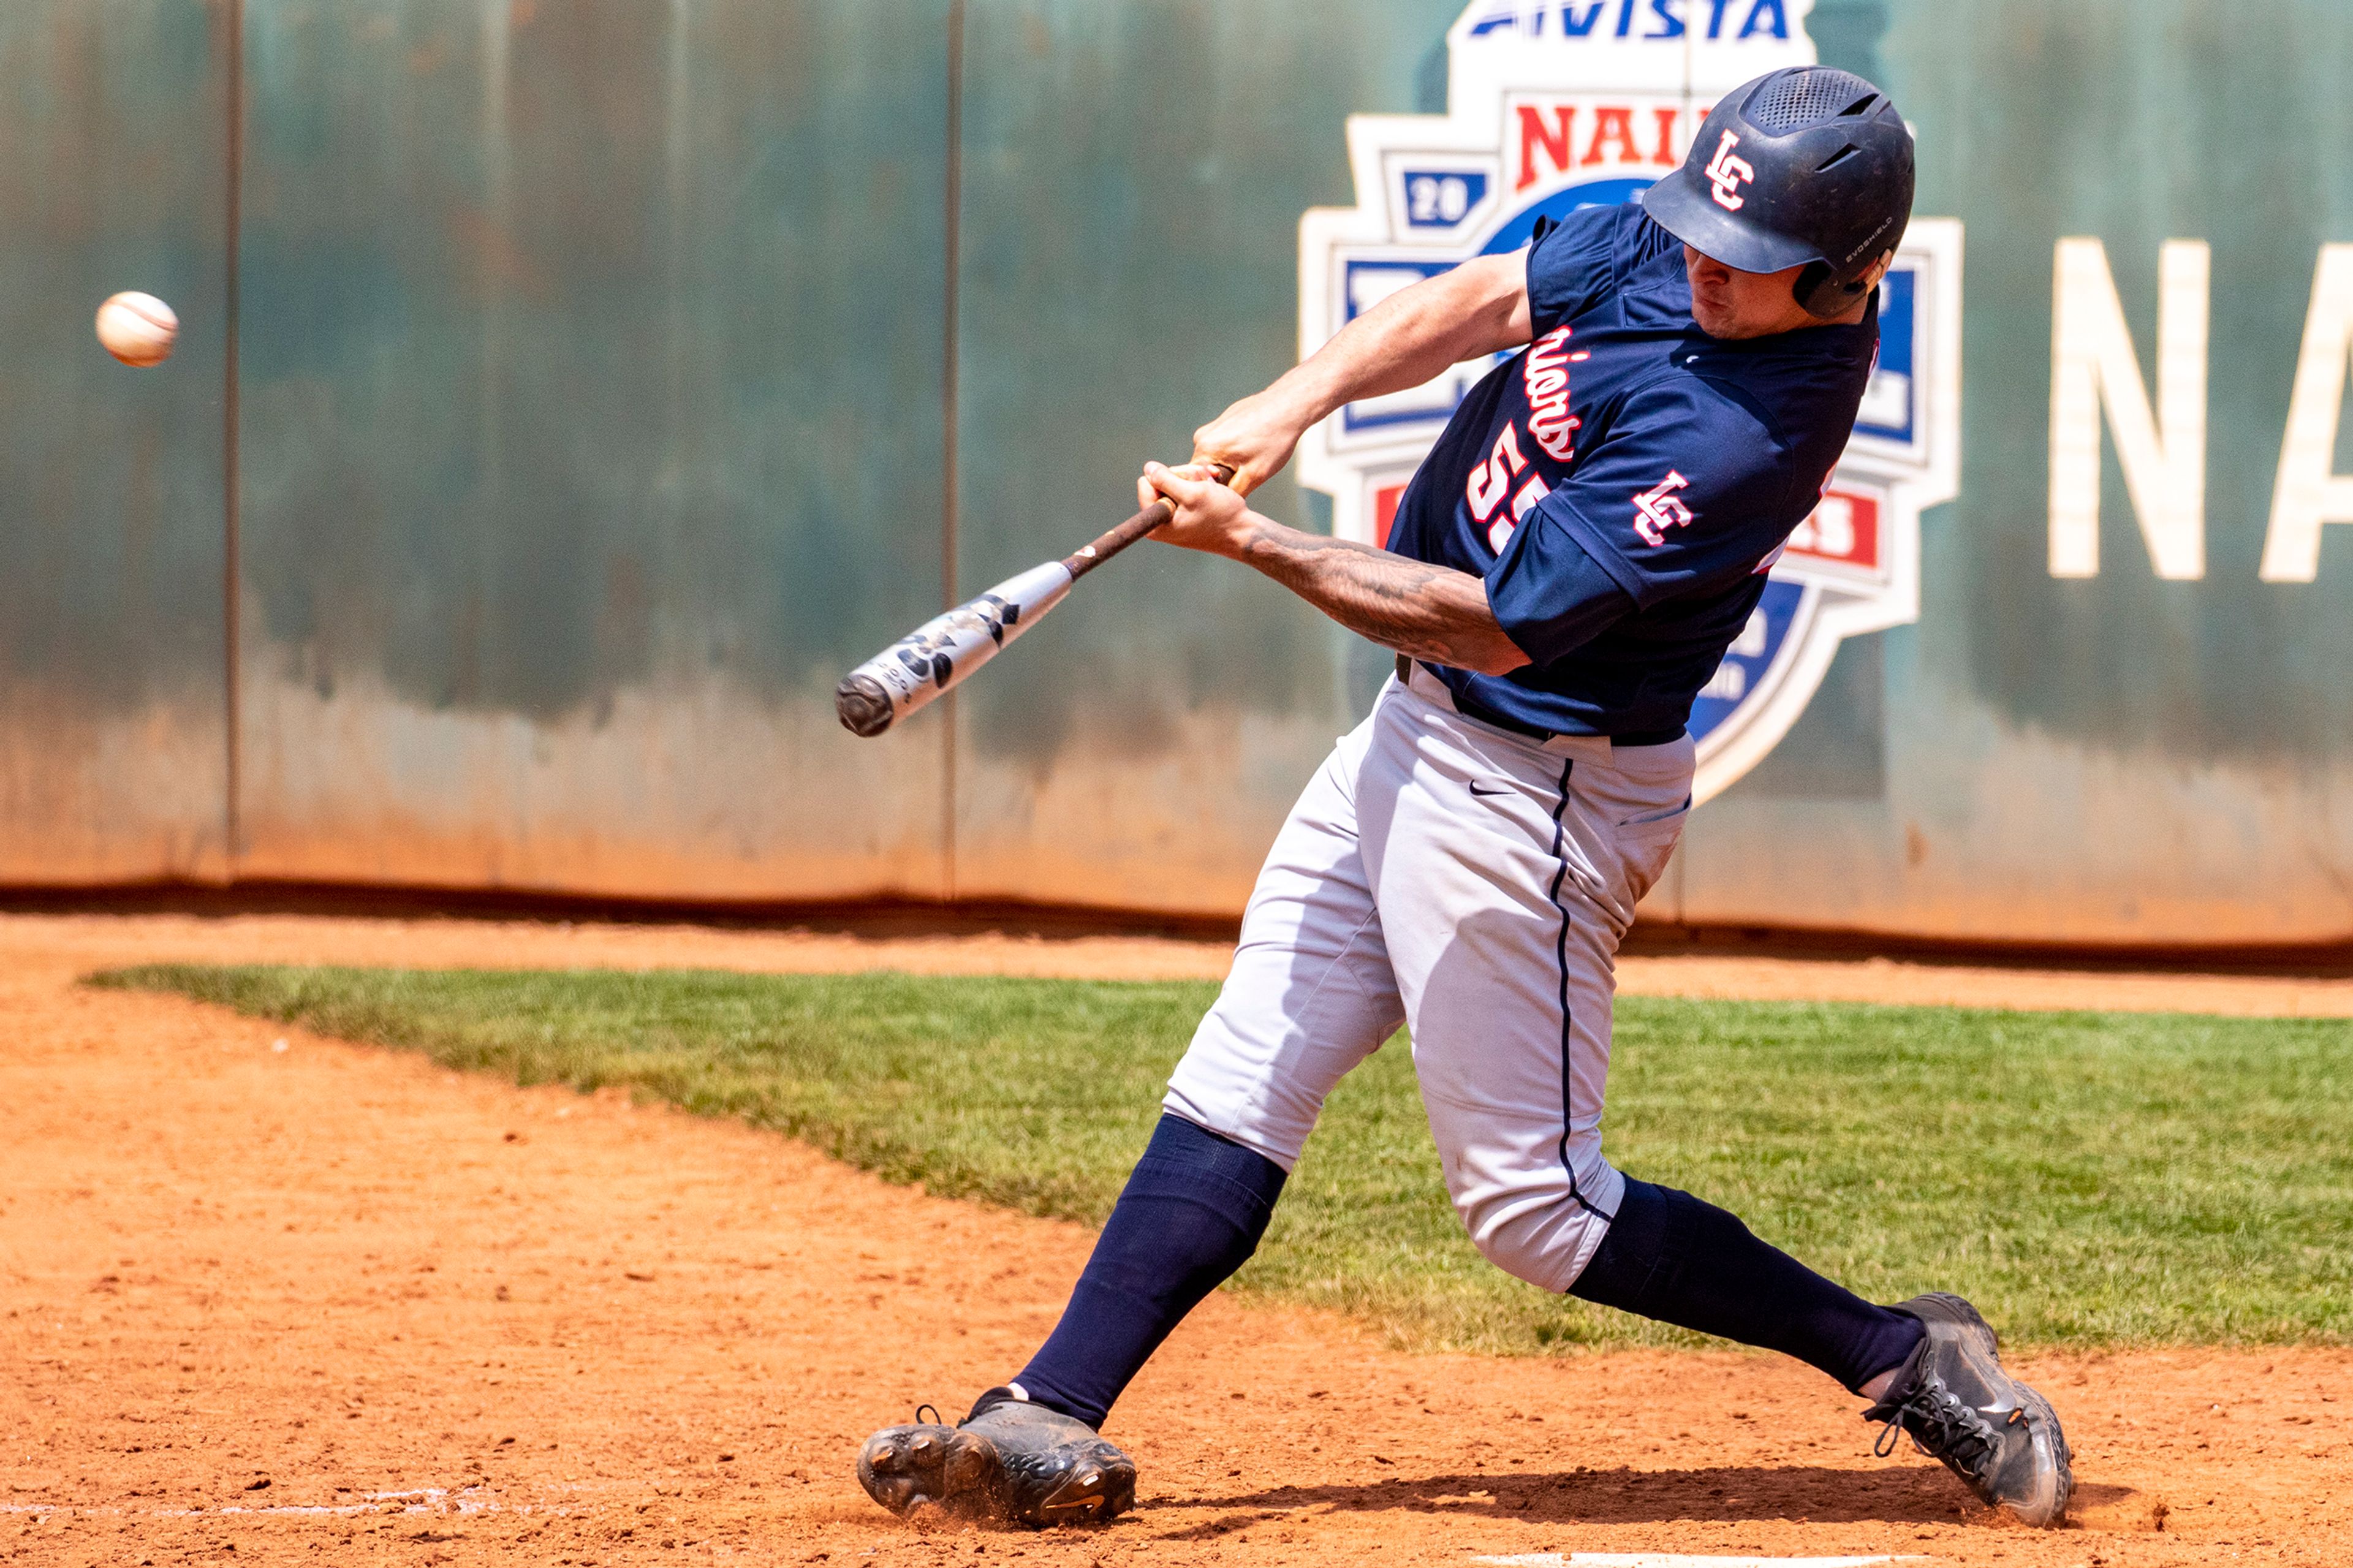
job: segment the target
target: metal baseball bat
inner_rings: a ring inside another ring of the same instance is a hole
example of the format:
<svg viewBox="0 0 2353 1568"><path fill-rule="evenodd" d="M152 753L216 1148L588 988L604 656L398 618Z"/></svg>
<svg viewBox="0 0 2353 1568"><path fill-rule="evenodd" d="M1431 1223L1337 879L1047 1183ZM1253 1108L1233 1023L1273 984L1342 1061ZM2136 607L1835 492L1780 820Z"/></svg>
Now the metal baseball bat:
<svg viewBox="0 0 2353 1568"><path fill-rule="evenodd" d="M849 672L836 688L837 714L844 727L860 737L874 737L965 680L1059 604L1077 580L1173 519L1174 508L1164 499L1132 516L1069 556L1042 563L1005 581L963 605L934 617ZM1218 483L1229 483L1234 471L1224 465L1211 465Z"/></svg>

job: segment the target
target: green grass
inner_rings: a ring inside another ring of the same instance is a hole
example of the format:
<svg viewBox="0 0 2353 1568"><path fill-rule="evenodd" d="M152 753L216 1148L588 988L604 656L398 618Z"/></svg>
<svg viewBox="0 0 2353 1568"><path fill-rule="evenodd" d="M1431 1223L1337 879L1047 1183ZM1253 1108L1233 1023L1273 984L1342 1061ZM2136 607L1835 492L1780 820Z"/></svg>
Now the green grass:
<svg viewBox="0 0 2353 1568"><path fill-rule="evenodd" d="M2016 1341L2075 1343L2353 1342L2353 1027L2335 1022L1627 999L1620 1002L1607 1146L1629 1173L1684 1187L1737 1212L1760 1234L1876 1300L1959 1289ZM1160 1088L1215 990L1207 984L682 973L503 973L156 966L96 976L99 985L164 990L531 1083L611 1086L786 1131L887 1178L1036 1213L1099 1223L1155 1121ZM1406 1345L1526 1353L1591 1343L1693 1343L1690 1336L1536 1291L1483 1264L1449 1211L1401 1038L1343 1083L1292 1183L1267 1243L1237 1283L1241 1290L1337 1308L1379 1322Z"/></svg>

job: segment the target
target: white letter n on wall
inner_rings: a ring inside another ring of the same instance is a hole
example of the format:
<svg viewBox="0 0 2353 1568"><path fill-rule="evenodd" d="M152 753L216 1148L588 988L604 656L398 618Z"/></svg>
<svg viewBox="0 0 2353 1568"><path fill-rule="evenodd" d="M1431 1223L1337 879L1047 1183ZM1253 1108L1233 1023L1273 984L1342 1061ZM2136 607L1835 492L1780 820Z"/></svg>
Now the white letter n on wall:
<svg viewBox="0 0 2353 1568"><path fill-rule="evenodd" d="M2124 479L2158 577L2190 581L2204 576L2204 509L2211 258L2205 241L2169 240L2161 247L2156 407L2154 414L2101 240L2071 237L2058 241L2055 262L2050 450L2049 563L2054 577L2090 577L2099 574L2101 410L2105 404Z"/></svg>
<svg viewBox="0 0 2353 1568"><path fill-rule="evenodd" d="M2331 474L2353 342L2353 245L2332 244L2321 250L2295 379L2260 576L2265 582L2312 582L2316 576L2324 523L2353 521L2353 478Z"/></svg>

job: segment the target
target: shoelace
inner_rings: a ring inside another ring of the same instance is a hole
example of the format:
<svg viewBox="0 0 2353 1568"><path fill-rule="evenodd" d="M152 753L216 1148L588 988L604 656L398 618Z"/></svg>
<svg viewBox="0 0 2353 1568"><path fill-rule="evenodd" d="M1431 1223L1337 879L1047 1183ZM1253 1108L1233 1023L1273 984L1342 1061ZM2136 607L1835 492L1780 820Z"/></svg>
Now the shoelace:
<svg viewBox="0 0 2353 1568"><path fill-rule="evenodd" d="M1997 1435L1982 1415L1955 1395L1933 1373L1901 1401L1880 1405L1867 1415L1886 1423L1873 1449L1877 1458L1892 1455L1898 1432L1908 1433L1922 1454L1957 1463L1974 1475L1980 1475L1999 1448Z"/></svg>

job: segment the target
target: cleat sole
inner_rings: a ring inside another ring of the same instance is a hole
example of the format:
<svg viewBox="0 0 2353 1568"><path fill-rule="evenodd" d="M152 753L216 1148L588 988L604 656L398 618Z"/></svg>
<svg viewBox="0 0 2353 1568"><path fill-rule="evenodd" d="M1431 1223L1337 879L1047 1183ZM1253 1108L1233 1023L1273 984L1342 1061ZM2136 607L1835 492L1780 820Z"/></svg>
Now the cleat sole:
<svg viewBox="0 0 2353 1568"><path fill-rule="evenodd" d="M871 1499L895 1514L919 1521L936 1515L968 1521L1041 1526L1102 1521L1132 1508L1135 1476L1133 1464L1113 1446L1095 1438L1053 1454L1008 1453L983 1433L925 1424L887 1428L871 1437L859 1452L857 1477Z"/></svg>

